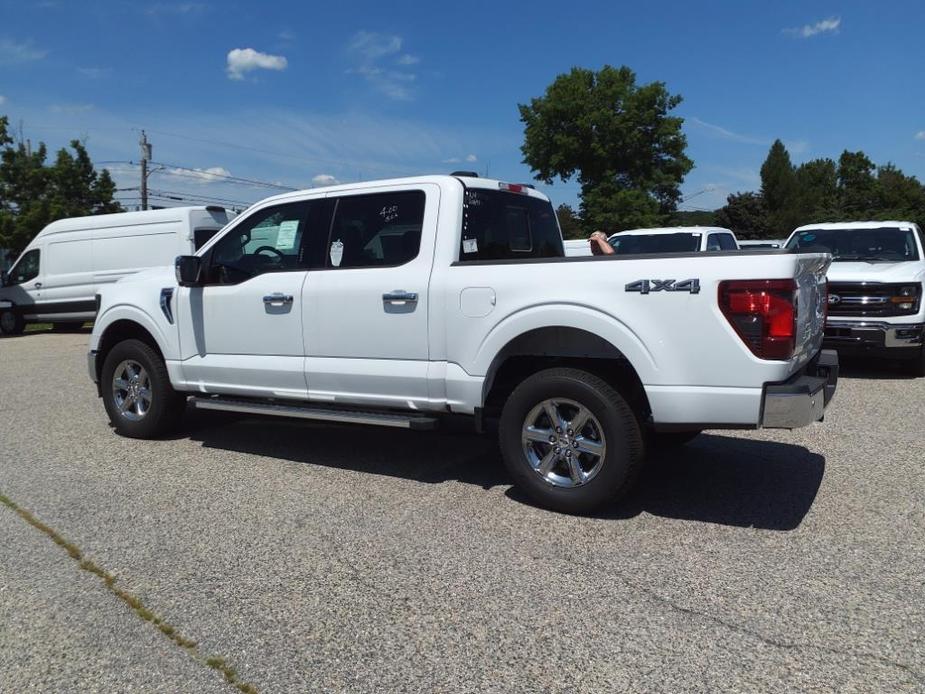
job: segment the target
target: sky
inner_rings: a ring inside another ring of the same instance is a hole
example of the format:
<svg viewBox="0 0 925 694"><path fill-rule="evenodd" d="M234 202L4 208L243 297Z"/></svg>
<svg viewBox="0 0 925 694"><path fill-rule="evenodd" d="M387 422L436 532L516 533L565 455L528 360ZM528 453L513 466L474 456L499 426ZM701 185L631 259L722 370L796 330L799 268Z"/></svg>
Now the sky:
<svg viewBox="0 0 925 694"><path fill-rule="evenodd" d="M677 109L695 166L682 185L682 209L715 209L733 192L757 189L759 168L773 139L783 139L795 162L862 149L877 163L890 162L925 181L925 53L922 49L925 3L829 1L605 2L480 2L424 3L222 1L182 2L76 0L0 1L0 114L8 115L15 133L56 150L73 138L84 139L95 162L112 170L126 206L138 204L140 133L144 128L154 151L150 188L169 197L249 203L283 190L238 179L294 188L463 169L509 181L531 181L520 151L524 133L517 106L541 95L556 76L575 67L630 66L641 84L659 80L684 100ZM578 184L558 181L552 186L538 185L555 203L577 204Z"/></svg>

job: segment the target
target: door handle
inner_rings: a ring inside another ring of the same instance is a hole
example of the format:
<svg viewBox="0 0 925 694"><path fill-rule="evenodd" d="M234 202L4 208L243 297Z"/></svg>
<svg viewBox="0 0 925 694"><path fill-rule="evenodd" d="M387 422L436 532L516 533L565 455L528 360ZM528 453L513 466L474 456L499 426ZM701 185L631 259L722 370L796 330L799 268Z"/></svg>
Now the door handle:
<svg viewBox="0 0 925 694"><path fill-rule="evenodd" d="M263 297L263 302L266 304L289 304L293 303L293 296L277 292Z"/></svg>
<svg viewBox="0 0 925 694"><path fill-rule="evenodd" d="M414 292L407 292L403 290L393 290L392 292L384 293L382 297L384 303L416 303L418 299L418 294Z"/></svg>
<svg viewBox="0 0 925 694"><path fill-rule="evenodd" d="M42 283L40 282L35 282L34 284L34 288L38 289L42 287Z"/></svg>

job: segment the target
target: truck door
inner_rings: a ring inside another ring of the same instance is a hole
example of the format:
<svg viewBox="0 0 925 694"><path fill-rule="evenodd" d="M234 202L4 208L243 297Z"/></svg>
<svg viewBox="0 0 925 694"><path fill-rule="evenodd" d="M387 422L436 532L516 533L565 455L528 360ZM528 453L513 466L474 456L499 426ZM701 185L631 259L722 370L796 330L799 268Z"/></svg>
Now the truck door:
<svg viewBox="0 0 925 694"><path fill-rule="evenodd" d="M309 202L303 201L270 206L257 210L221 237L202 258L204 286L179 288L177 314L184 381L204 392L271 397L307 398L304 370L302 287L307 275L303 245L311 235L306 225Z"/></svg>
<svg viewBox="0 0 925 694"><path fill-rule="evenodd" d="M429 183L412 186L395 186L332 194L334 209L321 267L310 272L304 288L304 340L306 347L306 370L310 399L321 401L425 407L428 396L428 291L433 260L440 187Z"/></svg>

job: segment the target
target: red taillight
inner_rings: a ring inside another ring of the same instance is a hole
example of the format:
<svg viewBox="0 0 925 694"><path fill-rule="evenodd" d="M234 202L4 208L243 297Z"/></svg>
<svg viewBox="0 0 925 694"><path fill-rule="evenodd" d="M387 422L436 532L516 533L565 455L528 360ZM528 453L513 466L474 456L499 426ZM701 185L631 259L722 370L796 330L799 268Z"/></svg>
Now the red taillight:
<svg viewBox="0 0 925 694"><path fill-rule="evenodd" d="M722 281L719 286L719 301L720 309L742 340L758 358L771 360L786 360L792 358L795 348L797 305L796 293L797 285L793 279L785 280L732 280Z"/></svg>
<svg viewBox="0 0 925 694"><path fill-rule="evenodd" d="M518 193L522 194L527 192L527 188L524 184L515 184L509 183L499 182L499 189L507 191L513 193Z"/></svg>

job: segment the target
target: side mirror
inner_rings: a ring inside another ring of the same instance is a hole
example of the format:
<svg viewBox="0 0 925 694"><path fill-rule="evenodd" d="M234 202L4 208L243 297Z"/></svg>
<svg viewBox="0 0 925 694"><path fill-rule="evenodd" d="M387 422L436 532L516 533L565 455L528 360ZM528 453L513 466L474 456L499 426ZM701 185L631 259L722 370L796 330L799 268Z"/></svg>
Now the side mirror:
<svg viewBox="0 0 925 694"><path fill-rule="evenodd" d="M198 256L188 255L184 255L176 257L175 264L175 271L177 280L180 286L192 287L200 284L201 266L201 260Z"/></svg>
<svg viewBox="0 0 925 694"><path fill-rule="evenodd" d="M0 273L0 286L7 286L9 283L9 278L10 280L9 274L7 270L2 270Z"/></svg>

